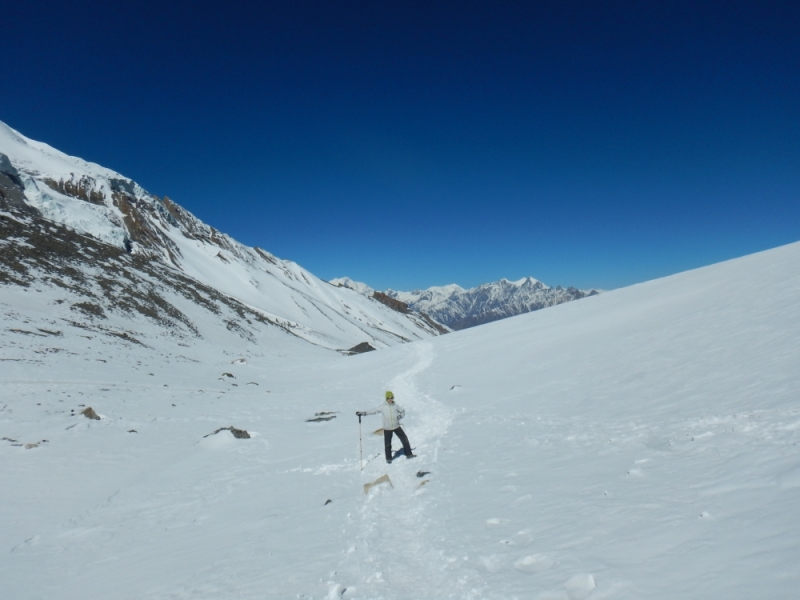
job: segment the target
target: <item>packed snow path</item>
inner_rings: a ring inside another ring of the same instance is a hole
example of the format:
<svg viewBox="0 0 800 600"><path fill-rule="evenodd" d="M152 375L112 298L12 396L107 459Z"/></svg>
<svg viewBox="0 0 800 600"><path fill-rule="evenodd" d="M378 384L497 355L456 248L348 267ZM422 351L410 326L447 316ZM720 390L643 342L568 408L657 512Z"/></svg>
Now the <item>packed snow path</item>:
<svg viewBox="0 0 800 600"><path fill-rule="evenodd" d="M398 403L414 416L411 442L417 455L416 459L407 459L401 454L390 466L384 462L382 436L377 436L377 453L370 452L369 461L361 476L363 482L368 483L388 474L391 483L377 486L369 491L362 507L350 517L352 523L345 529L348 542L341 564L331 574L329 597L394 597L398 590L418 589L422 585L431 590L438 590L442 598L451 597L455 590L450 583L444 533L436 517L434 502L442 502L441 494L435 500L427 495L425 485L436 477L438 453L444 436L452 420L452 411L432 397L421 392L415 382L416 377L433 363L434 349L430 344L422 343L413 346L414 362L410 368L389 381L386 387L394 392ZM364 419L365 423L379 423L378 419ZM416 475L426 471L427 475L421 477Z"/></svg>

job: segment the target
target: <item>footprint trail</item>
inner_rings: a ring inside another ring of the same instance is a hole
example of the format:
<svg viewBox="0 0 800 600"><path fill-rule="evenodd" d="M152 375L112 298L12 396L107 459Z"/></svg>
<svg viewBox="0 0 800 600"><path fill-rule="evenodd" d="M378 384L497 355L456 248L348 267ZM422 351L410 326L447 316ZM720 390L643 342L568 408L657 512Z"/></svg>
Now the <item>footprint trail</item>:
<svg viewBox="0 0 800 600"><path fill-rule="evenodd" d="M407 412L405 427L418 458L411 460L400 458L389 465L378 459L365 468L363 478L366 483L388 472L394 486L377 486L370 491L357 513L351 515L350 533L342 560L335 572L336 581L329 582L330 597L387 599L415 597L424 598L430 592L441 598L463 598L476 597L476 590L484 586L473 574L456 573L453 569L455 558L448 555L444 545L448 536L441 523L431 517L432 509L450 500L446 491L436 487L436 466L439 447L453 419L452 411L436 399L420 391L414 380L433 363L435 355L431 344L417 343L412 347L416 355L412 366L389 381L385 387L394 392L398 402ZM422 480L415 475L420 469L432 472L429 485L421 485Z"/></svg>

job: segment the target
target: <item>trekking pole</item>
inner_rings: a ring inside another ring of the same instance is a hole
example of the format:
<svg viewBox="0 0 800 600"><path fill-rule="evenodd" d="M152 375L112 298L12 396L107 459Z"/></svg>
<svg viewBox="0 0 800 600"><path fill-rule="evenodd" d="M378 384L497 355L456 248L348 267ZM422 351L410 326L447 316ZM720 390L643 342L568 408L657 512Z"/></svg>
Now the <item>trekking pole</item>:
<svg viewBox="0 0 800 600"><path fill-rule="evenodd" d="M359 413L358 417L359 425L359 440L360 462L360 470L364 471L363 470L363 450L362 445L361 422L361 416Z"/></svg>

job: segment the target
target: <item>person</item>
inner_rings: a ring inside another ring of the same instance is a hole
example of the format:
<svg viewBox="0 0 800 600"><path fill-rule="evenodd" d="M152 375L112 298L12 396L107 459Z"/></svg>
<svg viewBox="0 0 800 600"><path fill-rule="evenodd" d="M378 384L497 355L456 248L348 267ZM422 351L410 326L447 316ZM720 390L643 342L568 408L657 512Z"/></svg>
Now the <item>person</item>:
<svg viewBox="0 0 800 600"><path fill-rule="evenodd" d="M408 459L415 457L413 453L407 437L400 424L400 420L405 416L405 410L394 402L394 394L390 391L386 391L385 396L385 402L381 405L370 411L360 411L356 412L357 416L362 416L378 414L382 414L386 462L391 464L392 460L392 436L396 434L403 446L405 456Z"/></svg>

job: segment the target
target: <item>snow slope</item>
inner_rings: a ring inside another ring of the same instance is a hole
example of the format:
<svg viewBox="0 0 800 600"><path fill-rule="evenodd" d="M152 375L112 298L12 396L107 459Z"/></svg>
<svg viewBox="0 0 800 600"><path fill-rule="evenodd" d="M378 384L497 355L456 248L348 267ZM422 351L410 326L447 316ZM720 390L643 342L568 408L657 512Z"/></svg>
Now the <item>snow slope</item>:
<svg viewBox="0 0 800 600"><path fill-rule="evenodd" d="M712 599L793 598L800 586L800 403L800 243L444 336L347 358L288 337L258 350L221 334L216 344L204 337L179 349L154 334L146 346L100 336L85 338L80 329L51 330L46 294L2 296L0 366L0 490L0 594L3 598L166 599L188 598L535 599ZM358 411L378 404L387 388L407 410L405 428L419 458L383 463L377 417L365 417L361 426L365 467L360 470ZM228 430L203 437L230 425L253 432L251 439L235 439ZM392 480L364 493L363 486L385 474ZM91 405L103 418L93 421L76 413ZM336 418L308 423L328 411Z"/></svg>
<svg viewBox="0 0 800 600"><path fill-rule="evenodd" d="M290 329L293 334L321 347L342 350L366 341L376 348L438 336L438 330L419 316L402 314L360 294L330 285L292 261L282 260L261 249L247 247L202 222L171 200L151 195L134 182L111 170L65 154L45 144L31 140L0 121L0 184L13 182L4 177L3 165L10 163L28 205L34 208L44 220L25 215L23 220L33 228L46 229L51 222L130 254L130 262L138 259L161 263L213 290L231 298L260 314L271 323ZM94 269L91 280L104 275L102 269ZM45 279L40 270L31 276L40 282ZM73 240L72 246L80 253L79 240ZM0 212L5 200L0 192ZM13 243L16 234L2 244Z"/></svg>

